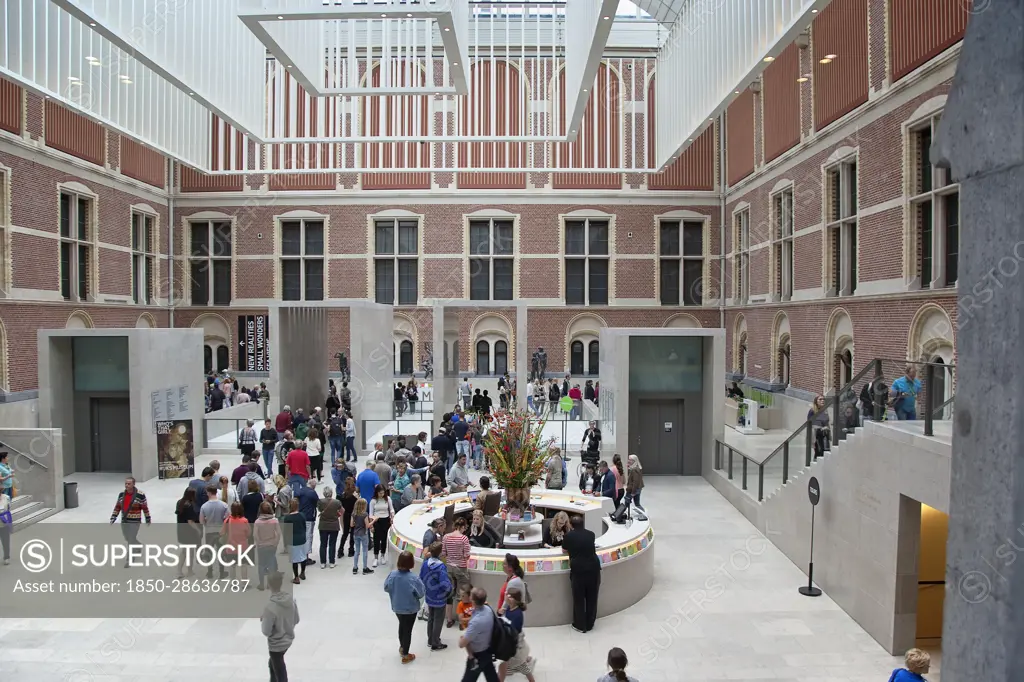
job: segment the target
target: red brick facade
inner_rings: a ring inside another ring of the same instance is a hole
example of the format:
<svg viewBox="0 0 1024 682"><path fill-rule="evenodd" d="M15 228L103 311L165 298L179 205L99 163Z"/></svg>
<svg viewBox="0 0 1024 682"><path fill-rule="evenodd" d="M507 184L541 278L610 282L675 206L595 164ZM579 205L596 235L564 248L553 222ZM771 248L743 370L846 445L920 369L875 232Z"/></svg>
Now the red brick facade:
<svg viewBox="0 0 1024 682"><path fill-rule="evenodd" d="M915 54L935 54L912 74L893 73L884 30L885 4L874 0L844 2L868 16L869 29L856 37L869 55L857 54L860 80L855 94L837 90L825 119L816 108L814 81L797 86L793 74L824 78L818 54L792 48L772 71L786 90L783 100L773 99L771 75L760 80L761 93L740 92L725 118L702 135L699 150L706 163L656 182L615 173L615 183L604 183L601 176L556 178L552 187L546 174L530 174L531 189L481 190L461 195L404 192L391 181L368 202L358 175L342 176L335 194L271 182L264 176L207 176L179 166L170 199L162 186L163 168L147 149L113 134L79 141L56 124L92 127L69 116L45 121L55 105L6 85L0 93L15 93L17 102L0 101L0 222L9 246L0 310L6 353L6 391L24 391L36 387L36 329L64 327L72 314L82 310L96 327L132 327L143 317L157 326L189 327L203 314L220 315L231 335L237 333L237 316L265 313L267 302L281 298L279 217L293 211L323 216L325 227L325 295L331 299L374 299L373 215L414 215L419 223L418 306L395 307L415 342L418 369L424 342L432 339L432 302L458 301L468 306L468 215L512 215L515 224L514 297L529 306L527 348L546 347L552 372L568 366L569 328L585 312L609 327L661 327L683 312L705 327L726 327L728 369L737 369L735 332L741 316L746 330L747 376L772 382L775 325L780 310L786 313L791 333L791 386L810 391L823 390L830 317L841 308L852 322L856 369L874 357L906 358L914 313L930 302L938 305L957 325L956 290L914 291L896 282L907 282L906 136L916 112L947 93L952 70L949 53L914 44ZM857 295L825 299L825 173L833 161L857 159ZM610 222L608 306L564 306L564 218L573 213ZM232 221L232 306L188 306L187 224L213 215ZM704 306L660 306L659 215L679 220L705 219L703 276ZM59 192L70 185L93 202L91 241L94 257L87 302L61 300ZM790 187L793 193L794 266L793 301L776 301L770 284L773 192ZM155 305L132 303L132 210L153 211L156 233ZM732 279L735 256L734 213L749 209L750 303L738 305ZM516 308L468 307L460 313L460 367L475 368L473 326L483 314L501 315L515 331ZM332 353L349 345L347 311L332 310L326 367L336 367ZM450 173L425 173L413 184L451 189L468 183ZM714 189L720 167L717 134L725 134L727 191L724 200ZM237 366L237 340L228 338L232 367ZM167 258L173 232L173 285ZM169 224L168 202L174 205L174 225ZM12 124L16 113L25 119L20 129ZM864 102L865 78L873 94ZM944 32L936 44L950 43Z"/></svg>

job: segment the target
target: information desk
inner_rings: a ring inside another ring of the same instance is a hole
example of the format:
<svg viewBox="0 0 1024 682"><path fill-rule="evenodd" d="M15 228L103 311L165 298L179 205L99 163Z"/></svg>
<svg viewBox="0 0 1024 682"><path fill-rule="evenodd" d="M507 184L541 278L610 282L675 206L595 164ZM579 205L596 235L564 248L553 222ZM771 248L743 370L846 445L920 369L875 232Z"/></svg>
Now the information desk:
<svg viewBox="0 0 1024 682"><path fill-rule="evenodd" d="M598 603L598 616L603 617L624 610L646 596L653 584L653 530L649 521L633 520L624 524L611 523L608 515L613 509L612 499L537 488L531 496L531 506L540 511L551 509L584 516L586 528L595 531L597 552L602 564L601 588ZM568 557L558 548L525 549L508 547L503 549L473 548L469 562L471 583L487 590L490 603L495 604L505 577L502 566L505 552L513 553L520 559L532 600L528 608L528 623L532 626L566 625L571 622L572 606ZM417 561L416 572L423 558L422 539L431 521L443 517L446 506L455 505L456 515L472 509L466 492L433 499L431 503L410 505L397 513L389 535L389 560L393 569L400 551L411 551Z"/></svg>

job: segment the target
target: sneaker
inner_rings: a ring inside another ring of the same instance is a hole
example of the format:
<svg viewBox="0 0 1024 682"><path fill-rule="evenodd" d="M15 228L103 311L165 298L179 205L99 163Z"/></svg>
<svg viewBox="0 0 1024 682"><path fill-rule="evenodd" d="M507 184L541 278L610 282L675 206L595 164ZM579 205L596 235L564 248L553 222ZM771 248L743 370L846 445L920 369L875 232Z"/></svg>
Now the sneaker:
<svg viewBox="0 0 1024 682"><path fill-rule="evenodd" d="M300 579L302 580L306 580L307 578L306 574L304 572L300 574Z"/></svg>
<svg viewBox="0 0 1024 682"><path fill-rule="evenodd" d="M297 585L300 584L301 584L301 580L297 577L295 577L294 579L293 577L292 583Z"/></svg>
<svg viewBox="0 0 1024 682"><path fill-rule="evenodd" d="M576 632L583 634L585 634L586 631L577 627L574 624L570 627Z"/></svg>
<svg viewBox="0 0 1024 682"><path fill-rule="evenodd" d="M354 550L353 548L349 548L347 556L350 558L354 557Z"/></svg>
<svg viewBox="0 0 1024 682"><path fill-rule="evenodd" d="M329 565L330 570L331 569L334 569L336 566L337 565L333 562L332 561Z"/></svg>
<svg viewBox="0 0 1024 682"><path fill-rule="evenodd" d="M320 565L320 569L323 570L324 570L327 568L327 564L325 563L321 563Z"/></svg>
<svg viewBox="0 0 1024 682"><path fill-rule="evenodd" d="M377 560L376 556L372 562L371 567L374 568L378 567L378 558Z"/></svg>
<svg viewBox="0 0 1024 682"><path fill-rule="evenodd" d="M404 665L410 663L416 659L416 654L406 654L402 656L401 661Z"/></svg>
<svg viewBox="0 0 1024 682"><path fill-rule="evenodd" d="M447 644L441 643L440 644L434 645L429 648L433 651L439 651L444 650L449 647L448 646Z"/></svg>
<svg viewBox="0 0 1024 682"><path fill-rule="evenodd" d="M364 568L362 572L365 575L374 573L374 571L372 569L368 568Z"/></svg>
<svg viewBox="0 0 1024 682"><path fill-rule="evenodd" d="M352 573L353 575L357 575L359 571L360 570L356 567L352 569Z"/></svg>

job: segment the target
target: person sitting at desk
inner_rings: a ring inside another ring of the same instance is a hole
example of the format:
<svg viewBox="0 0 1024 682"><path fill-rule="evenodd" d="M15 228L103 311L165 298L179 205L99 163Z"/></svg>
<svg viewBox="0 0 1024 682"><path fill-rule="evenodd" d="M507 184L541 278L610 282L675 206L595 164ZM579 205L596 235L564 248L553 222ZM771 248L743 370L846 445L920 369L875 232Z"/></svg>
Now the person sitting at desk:
<svg viewBox="0 0 1024 682"><path fill-rule="evenodd" d="M421 476L418 474L412 474L409 485L404 488L401 497L401 503L403 508L411 504L422 503L426 503L426 498L425 491L421 482Z"/></svg>
<svg viewBox="0 0 1024 682"><path fill-rule="evenodd" d="M565 535L568 531L570 526L569 518L567 513L563 511L559 511L554 517L549 524L545 521L542 525L543 537L543 543L546 548L558 547L562 546Z"/></svg>
<svg viewBox="0 0 1024 682"><path fill-rule="evenodd" d="M430 499L436 496L441 496L446 494L446 490L443 486L441 479L437 475L432 475L430 478L429 490L427 495L429 500Z"/></svg>
<svg viewBox="0 0 1024 682"><path fill-rule="evenodd" d="M468 533L470 544L475 547L490 549L500 547L502 540L494 529L485 521L483 511L479 509L473 511L472 521Z"/></svg>
<svg viewBox="0 0 1024 682"><path fill-rule="evenodd" d="M444 517L440 517L433 520L427 530L425 531L422 545L429 548L434 542L440 542L443 538L446 523Z"/></svg>
<svg viewBox="0 0 1024 682"><path fill-rule="evenodd" d="M480 510L484 510L485 506L484 503L487 498L492 495L500 495L499 491L494 491L490 490L490 478L484 474L479 481L479 485L481 489L477 496L474 505L475 509Z"/></svg>

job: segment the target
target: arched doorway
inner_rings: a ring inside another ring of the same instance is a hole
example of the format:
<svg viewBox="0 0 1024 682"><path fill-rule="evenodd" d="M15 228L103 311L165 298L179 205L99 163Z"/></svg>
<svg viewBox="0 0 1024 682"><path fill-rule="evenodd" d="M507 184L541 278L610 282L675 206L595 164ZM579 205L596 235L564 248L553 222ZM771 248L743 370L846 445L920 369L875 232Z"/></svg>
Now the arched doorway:
<svg viewBox="0 0 1024 682"><path fill-rule="evenodd" d="M570 349L570 374L576 376L584 374L584 345L582 341L577 340L572 342Z"/></svg>

